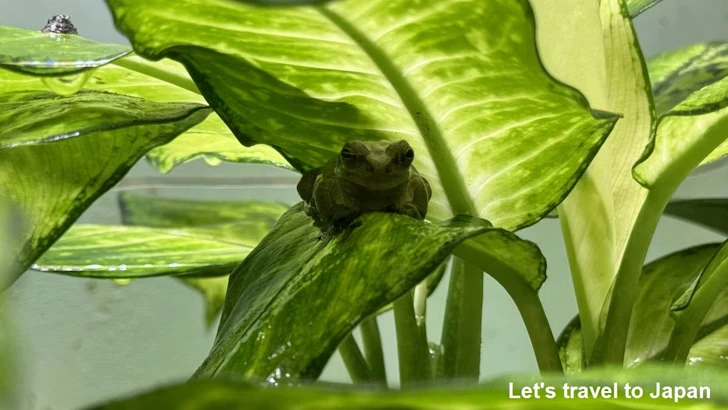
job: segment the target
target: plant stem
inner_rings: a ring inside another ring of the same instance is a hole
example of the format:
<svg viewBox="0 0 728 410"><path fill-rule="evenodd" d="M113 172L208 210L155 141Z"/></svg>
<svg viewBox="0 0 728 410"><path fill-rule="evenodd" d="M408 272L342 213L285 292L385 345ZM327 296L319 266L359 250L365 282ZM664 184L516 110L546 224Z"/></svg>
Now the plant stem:
<svg viewBox="0 0 728 410"><path fill-rule="evenodd" d="M387 380L384 357L380 333L376 315L372 315L364 320L360 326L364 348L364 352L373 381L378 382L386 386Z"/></svg>
<svg viewBox="0 0 728 410"><path fill-rule="evenodd" d="M550 325L544 311L536 289L532 288L529 284L519 273L509 266L491 258L483 257L476 247L469 241L465 241L454 250L454 255L474 265L494 278L509 294L515 303L521 315L527 330L541 372L554 372L563 373L558 351Z"/></svg>
<svg viewBox="0 0 728 410"><path fill-rule="evenodd" d="M411 385L430 380L432 377L432 373L428 347L426 338L423 338L417 326L414 311L412 291L409 291L394 303L394 311L401 385L404 386Z"/></svg>
<svg viewBox="0 0 728 410"><path fill-rule="evenodd" d="M413 301L414 313L418 329L421 337L427 340L426 323L426 305L428 294L428 285L426 279L414 288L413 295Z"/></svg>
<svg viewBox="0 0 728 410"><path fill-rule="evenodd" d="M176 73L162 69L159 65L152 61L146 60L138 56L132 55L115 60L111 63L116 65L160 80L174 85L199 95L202 94L190 77L185 75L180 75Z"/></svg>
<svg viewBox="0 0 728 410"><path fill-rule="evenodd" d="M463 379L478 382L480 373L481 332L482 322L483 290L483 273L475 267L459 258L454 259L452 268L441 341L442 351L441 364L443 368L441 372L445 378L452 378Z"/></svg>
<svg viewBox="0 0 728 410"><path fill-rule="evenodd" d="M350 376L354 383L368 383L372 381L370 371L364 358L352 334L350 332L339 345L338 349Z"/></svg>
<svg viewBox="0 0 728 410"><path fill-rule="evenodd" d="M672 366L684 366L691 348L695 341L702 323L720 295L728 288L728 259L722 261L707 279L698 289L686 309L677 315L676 324L662 359L663 361L672 362Z"/></svg>
<svg viewBox="0 0 728 410"><path fill-rule="evenodd" d="M611 365L622 366L624 361L627 339L633 308L638 292L638 282L653 235L661 215L670 197L672 192L653 188L648 193L636 219L626 245L624 254L618 268L613 287L604 330L597 339L594 351L588 361L588 366Z"/></svg>

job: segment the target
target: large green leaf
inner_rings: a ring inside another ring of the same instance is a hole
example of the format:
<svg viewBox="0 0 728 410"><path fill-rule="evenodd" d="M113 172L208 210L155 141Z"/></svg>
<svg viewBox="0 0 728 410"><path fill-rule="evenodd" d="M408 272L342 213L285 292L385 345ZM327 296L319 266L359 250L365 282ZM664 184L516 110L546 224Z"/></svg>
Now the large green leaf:
<svg viewBox="0 0 728 410"><path fill-rule="evenodd" d="M515 230L537 221L564 198L595 154L616 120L614 116L595 118L582 95L552 79L541 66L535 45L533 17L527 1L446 1L436 2L347 0L320 7L256 8L226 1L108 0L119 28L130 38L139 53L153 59L168 57L183 62L204 95L244 145L263 143L273 146L301 171L323 165L350 139L407 139L416 149L415 165L434 187L429 218L440 221L456 213L467 213L489 219L497 226Z"/></svg>
<svg viewBox="0 0 728 410"><path fill-rule="evenodd" d="M184 69L180 64L170 60L151 62L132 55L117 60L77 79L77 88L82 85L87 89L111 92L143 98L159 102L179 102L206 103ZM265 164L290 169L290 165L272 148L262 145L251 147L243 147L216 113L212 113L207 119L168 143L155 148L148 153L147 158L160 172L167 172L176 166L197 158L203 158L213 164L223 161ZM0 89L4 92L24 90L48 90L48 84L58 80L42 80L32 76L16 74L0 69ZM74 87L68 93L77 91Z"/></svg>
<svg viewBox="0 0 728 410"><path fill-rule="evenodd" d="M559 210L559 216L565 240L583 328L585 350L590 356L601 329L600 317L620 267L626 260L627 243L635 232L651 231L635 224L648 193L632 178L632 167L642 153L652 133L654 118L649 82L641 51L625 0L603 0L598 3L575 1L562 2L550 20L541 22L542 30L552 30L569 34L556 37L542 48L550 61L566 61L562 64L551 64L547 67L566 82L576 81L579 87L584 87L593 81L583 74L586 65L597 83L590 88L590 100L594 106L624 114L585 174ZM634 289L642 260L629 270L636 275L620 282L620 287ZM560 15L572 15L572 5L580 4L581 18L569 19L570 25L563 27ZM576 57L584 64L572 66L567 62ZM629 291L620 291L615 294L630 297ZM595 27L602 27L601 33L593 33ZM620 322L627 325L628 318ZM583 36L592 41L586 43ZM641 248L633 247L638 253Z"/></svg>
<svg viewBox="0 0 728 410"><path fill-rule="evenodd" d="M104 225L90 225L82 224L73 226L32 266L34 270L57 273L72 276L115 279L126 279L157 276L176 275L217 276L229 274L240 261L251 252L256 243L249 244L230 242L230 234L246 228L244 223L239 226L232 223L208 229L185 228L173 229Z"/></svg>
<svg viewBox="0 0 728 410"><path fill-rule="evenodd" d="M288 207L280 203L267 201L194 201L155 197L150 195L142 195L130 193L121 193L119 198L123 224L168 228L183 228L196 227L198 232L209 232L215 239L240 244L254 246L262 239ZM212 326L215 318L222 308L227 289L228 276L209 278L176 277L182 282L201 293L206 303L206 318L208 326ZM236 229L224 229L229 225Z"/></svg>
<svg viewBox="0 0 728 410"><path fill-rule="evenodd" d="M47 75L52 76L67 75L80 72L104 65L131 52L128 46L116 44L101 43L86 39L78 35L63 35L44 33L39 30L35 31L5 26L0 26L0 68L37 75Z"/></svg>
<svg viewBox="0 0 728 410"><path fill-rule="evenodd" d="M486 221L462 215L442 224L431 224L401 215L376 213L365 214L352 225L335 235L324 234L303 211L299 203L287 212L258 246L232 274L217 339L209 356L196 373L197 379L236 374L248 379L265 379L275 384L289 378L317 377L331 354L338 344L358 322L392 301L420 282L440 264L462 240L480 234L493 245L493 252L507 253L499 242L501 230L491 228Z"/></svg>
<svg viewBox="0 0 728 410"><path fill-rule="evenodd" d="M728 43L710 43L696 45L662 54L650 61L649 66L657 112L660 117L656 133L635 168L635 177L646 186L653 186L666 179L677 180L698 164L708 164L728 154L728 143L724 143L728 135L728 62Z"/></svg>
<svg viewBox="0 0 728 410"><path fill-rule="evenodd" d="M666 348L675 325L671 312L674 301L684 295L688 290L693 289L703 270L720 248L720 244L709 244L686 249L663 257L645 266L640 277L638 296L633 310L625 359L625 365L630 367L640 365L650 360L658 360ZM715 366L728 364L722 357L725 353L726 339L722 339L725 335L728 322L728 293L715 302L711 312L704 320L696 341L688 356L688 364L695 365L709 364ZM581 372L583 359L581 327L577 316L564 330L559 339L560 354L566 370L570 373Z"/></svg>
<svg viewBox="0 0 728 410"><path fill-rule="evenodd" d="M122 194L121 199L122 219L125 224L141 226L77 225L73 227L33 265L33 269L75 276L123 279L167 275L183 275L212 276L227 275L262 239L288 207L276 202L252 201L191 201L140 195Z"/></svg>
<svg viewBox="0 0 728 410"><path fill-rule="evenodd" d="M188 200L159 197L137 194L126 192L119 195L119 203L121 210L123 224L130 225L140 225L149 227L180 228L196 227L201 228L211 228L216 225L234 223L244 228L238 232L230 232L226 234L225 238L236 235L235 242L244 243L254 245L265 235L289 206L279 202L258 200L244 201Z"/></svg>
<svg viewBox="0 0 728 410"><path fill-rule="evenodd" d="M476 410L526 408L531 409L582 409L586 406L596 409L674 409L721 408L728 400L726 373L710 371L684 373L672 368L655 367L628 371L620 369L611 369L567 378L554 376L543 378L520 376L504 377L475 387L443 386L427 389L413 389L401 391L369 391L342 386L304 386L296 387L284 386L274 389L257 387L230 381L198 381L162 388L133 397L123 399L92 408L98 410L155 410L161 408L208 410L228 409L245 410L271 409L286 410L332 410L337 409L364 410L394 409L403 410L444 410L467 409ZM564 383L574 386L612 386L618 383L619 393L616 397L602 399L564 398ZM703 400L664 398L653 399L649 395L655 391L657 381L663 386L708 387L702 390ZM520 397L521 387L542 383L554 387L554 397L549 399L544 390L540 390L539 398L512 398L510 392ZM644 394L639 398L626 398L623 387L627 382L632 386L640 386ZM711 397L705 397L708 390Z"/></svg>
<svg viewBox="0 0 728 410"><path fill-rule="evenodd" d="M663 53L649 60L648 67L655 97L655 104L658 115L664 114L683 101L691 94L700 89L721 80L728 75L728 43L716 43L699 44Z"/></svg>
<svg viewBox="0 0 728 410"><path fill-rule="evenodd" d="M164 104L126 96L90 91L64 97L47 92L26 91L0 94L0 121L3 125L0 136L0 193L18 204L28 220L27 228L12 246L18 262L18 275L32 264L81 214L99 196L119 181L133 164L151 148L168 142L206 117L211 109L198 104Z"/></svg>
<svg viewBox="0 0 728 410"><path fill-rule="evenodd" d="M728 199L722 198L717 198L713 199L701 199L674 201L669 203L665 210L667 214L671 215L697 223L722 233L728 235Z"/></svg>

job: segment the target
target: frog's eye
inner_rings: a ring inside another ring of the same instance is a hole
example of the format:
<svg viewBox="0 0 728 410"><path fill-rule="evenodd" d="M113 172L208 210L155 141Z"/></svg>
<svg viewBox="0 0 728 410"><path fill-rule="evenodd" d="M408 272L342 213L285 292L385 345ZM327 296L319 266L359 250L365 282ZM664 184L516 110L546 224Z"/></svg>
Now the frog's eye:
<svg viewBox="0 0 728 410"><path fill-rule="evenodd" d="M399 160L402 165L406 167L409 167L413 161L414 157L414 153L413 149L409 148L408 148L402 152L399 157Z"/></svg>
<svg viewBox="0 0 728 410"><path fill-rule="evenodd" d="M343 148L340 154L342 159L347 162L352 162L356 160L356 155L352 153L350 149L345 147L346 148Z"/></svg>

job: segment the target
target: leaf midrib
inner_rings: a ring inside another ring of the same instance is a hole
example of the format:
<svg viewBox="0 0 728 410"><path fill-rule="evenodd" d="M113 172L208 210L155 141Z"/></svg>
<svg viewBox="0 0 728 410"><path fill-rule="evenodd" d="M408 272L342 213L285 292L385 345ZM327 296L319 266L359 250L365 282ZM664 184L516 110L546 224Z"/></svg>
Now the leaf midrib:
<svg viewBox="0 0 728 410"><path fill-rule="evenodd" d="M390 57L369 38L352 24L330 9L323 6L315 6L316 10L357 43L379 69L392 86L402 101L409 114L418 127L419 133L426 145L438 173L443 188L451 208L454 214L464 214L479 216L474 203L468 192L467 187L461 175L457 170L457 164L453 155L446 143L442 131L425 103L420 97L399 68L395 66Z"/></svg>

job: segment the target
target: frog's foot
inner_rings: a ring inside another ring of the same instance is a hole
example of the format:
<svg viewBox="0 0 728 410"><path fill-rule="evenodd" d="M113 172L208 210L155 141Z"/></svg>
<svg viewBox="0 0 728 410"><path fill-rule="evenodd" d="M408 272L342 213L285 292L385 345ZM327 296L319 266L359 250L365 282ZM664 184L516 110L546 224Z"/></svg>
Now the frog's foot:
<svg viewBox="0 0 728 410"><path fill-rule="evenodd" d="M402 205L397 208L397 212L419 220L425 220L425 214L416 206L412 203L407 203Z"/></svg>

